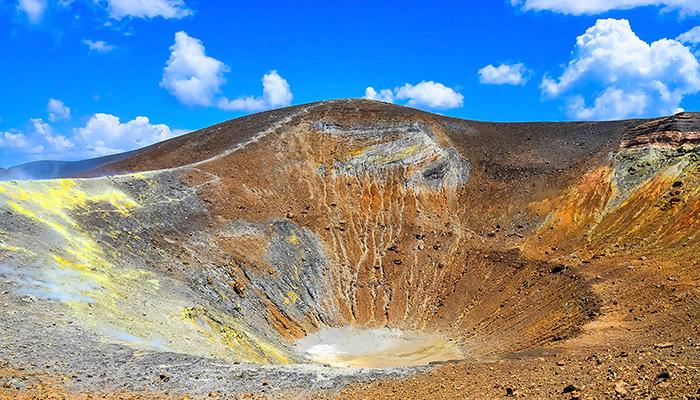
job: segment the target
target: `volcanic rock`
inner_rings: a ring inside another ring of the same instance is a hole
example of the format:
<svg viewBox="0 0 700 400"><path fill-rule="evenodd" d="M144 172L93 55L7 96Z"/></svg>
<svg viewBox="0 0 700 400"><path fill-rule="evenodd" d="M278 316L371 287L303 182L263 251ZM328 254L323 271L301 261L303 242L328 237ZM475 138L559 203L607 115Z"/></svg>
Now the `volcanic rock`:
<svg viewBox="0 0 700 400"><path fill-rule="evenodd" d="M228 121L95 164L63 174L61 179L0 181L0 300L5 308L0 317L0 378L10 383L20 367L31 382L61 382L56 391L94 394L133 391L135 378L160 375L148 387L198 398L213 393L227 398L262 390L260 383L283 397L383 397L389 391L381 384L391 378L399 396L446 398L469 392L476 398L492 397L494 385L512 395L543 398L574 392L571 382L585 384L586 396L604 397L605 391L632 392L622 384L656 376L665 383L648 388L649 396L691 395L698 349L691 345L675 347L671 356L664 343L683 343L698 334L700 269L695 268L700 238L700 117L693 112L649 120L555 123L491 123L456 119L370 100L335 100L280 109ZM82 370L99 371L87 382L61 378ZM557 365L554 356L565 353L566 365Z"/></svg>

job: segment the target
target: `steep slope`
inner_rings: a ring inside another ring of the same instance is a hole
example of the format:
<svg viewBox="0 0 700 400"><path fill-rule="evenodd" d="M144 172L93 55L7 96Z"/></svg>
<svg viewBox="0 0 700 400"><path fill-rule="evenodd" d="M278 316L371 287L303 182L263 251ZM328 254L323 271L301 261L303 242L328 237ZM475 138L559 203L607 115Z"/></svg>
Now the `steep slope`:
<svg viewBox="0 0 700 400"><path fill-rule="evenodd" d="M293 107L240 118L142 149L127 157L83 174L95 177L110 173L123 174L110 177L0 183L0 262L6 299L27 314L21 318L42 320L57 312L76 322L96 342L127 343L156 354L166 352L245 363L313 363L317 354L300 351L296 341L331 328L355 327L366 333L387 327L410 336L422 332L434 339L404 359L404 366L457 357L470 360L504 356L547 346L592 346L610 339L606 325L661 330L681 306L690 315L697 312L696 236L700 228L697 147L699 115L686 113L662 119L607 122L499 124L459 120L375 101L339 100ZM698 327L684 320L677 332L684 336ZM639 336L633 342L657 341L658 336ZM371 356L352 365L375 365ZM656 311L653 318L642 318L650 308ZM14 317L3 317L10 328Z"/></svg>

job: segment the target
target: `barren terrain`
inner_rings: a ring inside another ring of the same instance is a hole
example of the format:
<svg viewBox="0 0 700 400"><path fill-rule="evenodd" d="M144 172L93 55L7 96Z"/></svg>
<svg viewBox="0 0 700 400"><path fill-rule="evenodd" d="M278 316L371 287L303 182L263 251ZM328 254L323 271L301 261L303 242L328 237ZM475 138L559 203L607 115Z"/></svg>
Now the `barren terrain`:
<svg viewBox="0 0 700 400"><path fill-rule="evenodd" d="M64 179L0 181L0 399L367 398L589 398L700 399L700 309L697 260L700 226L700 114L688 113L651 120L551 123L490 123L454 119L377 101L337 100L285 108L232 120L136 151L109 164Z"/></svg>

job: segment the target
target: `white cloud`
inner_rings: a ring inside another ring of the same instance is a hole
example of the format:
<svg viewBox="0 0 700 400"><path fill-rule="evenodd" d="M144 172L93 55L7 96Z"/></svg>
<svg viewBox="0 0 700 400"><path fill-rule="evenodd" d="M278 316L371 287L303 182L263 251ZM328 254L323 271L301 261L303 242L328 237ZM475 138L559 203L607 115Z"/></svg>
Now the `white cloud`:
<svg viewBox="0 0 700 400"><path fill-rule="evenodd" d="M682 16L689 15L696 15L700 14L700 3L696 0L526 0L522 8L525 11L532 10L537 11L548 10L560 13L578 15L587 14L587 15L603 13L612 10L623 10L646 6L657 6L662 7L662 11L666 12L678 10ZM523 2L519 0L511 0L511 5L517 6Z"/></svg>
<svg viewBox="0 0 700 400"><path fill-rule="evenodd" d="M46 0L19 0L19 4L16 6L18 11L26 12L29 22L33 24L38 24L42 19L46 9L48 5Z"/></svg>
<svg viewBox="0 0 700 400"><path fill-rule="evenodd" d="M394 91L397 99L402 100L408 99L408 105L413 107L424 108L439 109L443 110L453 108L462 107L464 96L449 88L440 83L436 83L432 81L426 82L424 81L414 86L408 83Z"/></svg>
<svg viewBox="0 0 700 400"><path fill-rule="evenodd" d="M49 112L49 119L51 122L55 122L59 120L66 119L70 119L70 108L66 107L62 101L51 98L48 103L46 111Z"/></svg>
<svg viewBox="0 0 700 400"><path fill-rule="evenodd" d="M129 17L136 18L151 18L162 17L168 19L180 19L193 14L193 12L183 0L92 0L101 7L106 7L109 17L118 20ZM49 5L48 0L18 0L17 11L26 13L30 23L35 24L40 23ZM54 4L59 7L66 9L74 3L74 0L58 0ZM104 26L111 26L111 23L107 24Z"/></svg>
<svg viewBox="0 0 700 400"><path fill-rule="evenodd" d="M213 100L216 94L220 93L219 87L225 83L224 73L228 72L229 68L219 60L206 56L204 47L200 41L187 35L183 30L175 34L175 43L170 47L171 55L166 65L160 85L173 95L182 103L188 106L209 106L213 104Z"/></svg>
<svg viewBox="0 0 700 400"><path fill-rule="evenodd" d="M290 105L293 96L287 81L274 70L263 76L263 97L243 96L230 101L227 97L217 97L221 92L220 88L226 81L224 75L230 69L222 62L206 55L204 46L200 40L190 37L183 31L175 34L175 44L170 47L171 55L166 64L160 85L173 95L183 104L189 106L216 106L223 110L233 110L253 112L271 109Z"/></svg>
<svg viewBox="0 0 700 400"><path fill-rule="evenodd" d="M172 18L179 19L191 15L193 12L187 6L183 0L107 0L110 17L118 20L125 17L152 18L160 16L167 19Z"/></svg>
<svg viewBox="0 0 700 400"><path fill-rule="evenodd" d="M93 115L83 127L73 128L71 138L57 133L51 125L38 118L34 118L29 120L22 131L14 129L4 132L0 132L0 158L8 163L17 164L33 160L61 160L84 159L133 150L142 147L189 132L185 130L173 130L163 124L151 124L147 117L138 117L131 121L123 123L114 115L98 113Z"/></svg>
<svg viewBox="0 0 700 400"><path fill-rule="evenodd" d="M237 99L230 100L225 97L219 99L217 106L219 109L227 111L243 111L254 112L264 110L266 109L265 102L261 98L257 98L250 96L245 97L241 97Z"/></svg>
<svg viewBox="0 0 700 400"><path fill-rule="evenodd" d="M523 63L519 63L515 64L502 64L496 68L492 64L478 70L480 84L492 84L501 85L505 84L514 85L523 85L527 82L530 71L525 67Z"/></svg>
<svg viewBox="0 0 700 400"><path fill-rule="evenodd" d="M675 40L681 43L687 43L694 51L695 57L700 57L700 26L697 26L678 36Z"/></svg>
<svg viewBox="0 0 700 400"><path fill-rule="evenodd" d="M619 119L634 115L645 108L648 100L646 95L643 91L639 90L632 93L627 93L620 89L609 87L602 94L596 97L592 106L586 107L584 99L580 96L576 96L571 99L571 109L575 118L579 120L604 120Z"/></svg>
<svg viewBox="0 0 700 400"><path fill-rule="evenodd" d="M391 102L395 100L408 100L407 105L412 107L443 110L461 107L463 103L464 96L458 93L453 89L432 81L423 81L414 86L408 83L401 87L396 87L393 91L389 89L383 89L378 92L373 87L368 87L365 92L365 98Z"/></svg>
<svg viewBox="0 0 700 400"><path fill-rule="evenodd" d="M278 75L277 71L274 70L264 76L262 80L263 84L263 97L258 97L246 96L234 100L230 100L224 97L219 100L218 107L223 110L242 110L252 112L265 110L282 107L289 106L293 97L290 87L286 80Z"/></svg>
<svg viewBox="0 0 700 400"><path fill-rule="evenodd" d="M27 130L31 132L39 134L43 136L48 136L54 133L53 129L50 125L46 123L40 118L33 118L29 120L27 126Z"/></svg>
<svg viewBox="0 0 700 400"><path fill-rule="evenodd" d="M270 108L275 108L289 106L293 97L288 82L278 74L276 70L272 70L271 72L263 76L263 99Z"/></svg>
<svg viewBox="0 0 700 400"><path fill-rule="evenodd" d="M37 119L30 119L26 125L24 131L12 130L0 133L0 154L9 149L13 150L11 156L15 157L22 154L27 155L54 154L61 153L67 149L72 148L74 144L63 136L55 134L53 128L38 117Z"/></svg>
<svg viewBox="0 0 700 400"><path fill-rule="evenodd" d="M700 26L697 26L678 36L676 40L682 43L687 43L696 44L700 43Z"/></svg>
<svg viewBox="0 0 700 400"><path fill-rule="evenodd" d="M84 39L80 42L88 46L91 51L94 50L100 53L105 53L110 51L116 48L112 45L108 44L104 41L94 41L86 39Z"/></svg>
<svg viewBox="0 0 700 400"><path fill-rule="evenodd" d="M63 151L76 146L72 142L62 135L55 133L52 127L41 119L30 119L28 124L27 131L31 135L30 137L36 142L43 140L48 145L48 149L56 151ZM38 144L42 149L45 148L44 144Z"/></svg>
<svg viewBox="0 0 700 400"><path fill-rule="evenodd" d="M14 133L11 131L7 131L0 134L0 147L4 147L16 149L19 149L27 147L29 143L25 135L21 132L15 131Z"/></svg>
<svg viewBox="0 0 700 400"><path fill-rule="evenodd" d="M89 157L95 157L132 150L188 132L184 130L172 130L165 124L151 124L147 117L140 116L126 123L121 123L119 118L113 115L101 113L96 113L89 119L84 127L74 129L74 141L79 142L82 148L83 155Z"/></svg>
<svg viewBox="0 0 700 400"><path fill-rule="evenodd" d="M383 89L378 93L373 87L368 87L365 92L364 98L369 99L378 100L386 102L393 103L394 101L394 92L390 89Z"/></svg>
<svg viewBox="0 0 700 400"><path fill-rule="evenodd" d="M641 116L654 116L671 114L681 111L680 103L684 96L700 92L700 65L689 49L675 40L664 39L648 44L636 37L627 20L606 19L598 21L582 35L578 37L571 60L560 77L555 79L545 75L540 87L545 98L563 98L567 103L567 114L573 119L618 119Z"/></svg>

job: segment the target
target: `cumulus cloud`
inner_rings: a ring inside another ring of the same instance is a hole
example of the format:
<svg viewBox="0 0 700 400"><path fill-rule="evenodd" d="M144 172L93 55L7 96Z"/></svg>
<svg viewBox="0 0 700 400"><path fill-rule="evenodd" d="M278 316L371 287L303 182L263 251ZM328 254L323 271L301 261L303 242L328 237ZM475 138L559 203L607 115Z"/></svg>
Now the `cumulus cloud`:
<svg viewBox="0 0 700 400"><path fill-rule="evenodd" d="M694 54L698 57L700 57L700 26L697 26L680 35L676 39L677 42L688 44L695 52Z"/></svg>
<svg viewBox="0 0 700 400"><path fill-rule="evenodd" d="M183 0L107 0L110 17L118 20L126 17L149 18L162 17L168 19L172 18L179 19L191 15L193 12L187 6Z"/></svg>
<svg viewBox="0 0 700 400"><path fill-rule="evenodd" d="M168 19L180 19L193 14L193 12L183 0L107 0L105 1L93 0L99 7L104 7L110 18L118 20L125 18L149 18L162 17ZM48 0L18 0L17 11L26 13L30 23L37 24L41 21L49 4ZM55 5L62 8L69 8L74 2L74 0L58 0ZM110 22L105 26L111 26Z"/></svg>
<svg viewBox="0 0 700 400"><path fill-rule="evenodd" d="M392 103L394 102L394 92L390 89L383 89L378 92L372 87L368 87L365 91L365 95L364 98L376 100Z"/></svg>
<svg viewBox="0 0 700 400"><path fill-rule="evenodd" d="M700 92L700 65L689 49L677 41L664 39L648 44L637 37L632 30L627 20L601 19L577 39L571 60L560 77L554 78L545 75L540 86L544 98L563 98L567 104L567 114L574 119L618 119L641 116L654 116L671 114L681 111L680 103L684 96Z"/></svg>
<svg viewBox="0 0 700 400"><path fill-rule="evenodd" d="M64 136L55 133L52 127L39 118L34 118L29 120L24 129L24 131L12 130L0 133L0 150L13 149L13 156L20 154L30 155L49 154L56 154L74 147L73 143Z"/></svg>
<svg viewBox="0 0 700 400"><path fill-rule="evenodd" d="M15 149L19 149L27 147L29 143L26 137L22 132L16 131L7 131L0 134L0 147L5 147Z"/></svg>
<svg viewBox="0 0 700 400"><path fill-rule="evenodd" d="M70 119L70 108L66 107L62 101L51 98L48 103L46 111L49 112L49 119L51 122L55 122L59 120L66 119Z"/></svg>
<svg viewBox="0 0 700 400"><path fill-rule="evenodd" d="M594 14L598 14L613 10L623 10L646 6L657 6L662 7L662 11L667 12L675 10L679 11L683 15L696 15L700 14L700 3L696 0L526 0L521 8L526 11L531 10L537 11L546 10L565 14L580 15L585 14L589 15ZM511 0L512 6L517 6L523 3L521 0Z"/></svg>
<svg viewBox="0 0 700 400"><path fill-rule="evenodd" d="M519 63L515 64L502 64L496 68L491 64L478 70L480 84L491 84L502 85L506 84L511 85L523 85L527 82L530 71L525 67L523 63Z"/></svg>
<svg viewBox="0 0 700 400"><path fill-rule="evenodd" d="M43 136L53 134L53 129L50 125L46 123L40 118L31 118L28 123L27 126L29 130L42 135Z"/></svg>
<svg viewBox="0 0 700 400"><path fill-rule="evenodd" d="M688 43L695 44L700 43L700 26L697 26L684 33L678 36L676 40L682 43Z"/></svg>
<svg viewBox="0 0 700 400"><path fill-rule="evenodd" d="M276 108L290 105L293 98L288 82L280 76L278 74L276 70L273 70L263 76L263 99L269 108Z"/></svg>
<svg viewBox="0 0 700 400"><path fill-rule="evenodd" d="M395 91L395 97L400 100L408 99L408 105L420 108L443 109L441 110L460 107L463 105L463 100L464 96L449 88L440 83L436 83L432 81L426 82L424 81L414 86L407 84Z"/></svg>
<svg viewBox="0 0 700 400"><path fill-rule="evenodd" d="M121 123L119 117L110 114L96 113L89 119L84 127L74 129L74 140L82 146L82 153L91 157L95 157L127 151L149 145L188 132L183 130L171 130L166 124L151 124L147 117L140 116L126 123Z"/></svg>
<svg viewBox="0 0 700 400"><path fill-rule="evenodd" d="M40 138L46 143L42 144L39 140L37 146L59 152L75 147L74 143L73 143L64 136L56 133L52 127L41 119L30 119L27 130L31 137L36 140Z"/></svg>
<svg viewBox="0 0 700 400"><path fill-rule="evenodd" d="M368 87L365 92L365 98L390 102L397 100L408 100L407 105L412 107L442 110L461 107L463 103L464 96L458 93L453 89L432 81L423 81L414 86L408 83L401 87L397 87L393 89L383 89L378 92L373 87Z"/></svg>
<svg viewBox="0 0 700 400"><path fill-rule="evenodd" d="M38 24L42 19L46 9L48 5L46 0L19 0L19 4L17 6L17 10L26 13L28 18L29 22L33 24Z"/></svg>
<svg viewBox="0 0 700 400"><path fill-rule="evenodd" d="M200 40L190 37L183 30L175 34L175 43L170 47L171 53L170 57L166 64L160 86L166 89L182 103L188 106L209 106L213 104L213 99L220 91L220 86L227 82L223 75L230 70L225 64L220 61L205 55L205 49Z"/></svg>
<svg viewBox="0 0 700 400"><path fill-rule="evenodd" d="M247 112L260 111L290 105L293 96L287 81L274 70L263 76L263 97L243 96L233 100L218 96L221 92L220 88L226 81L224 74L229 72L229 67L222 62L206 55L204 46L200 40L193 38L182 31L175 34L175 44L170 47L171 55L166 64L160 86L164 88L184 105L205 107L216 106L223 110L249 111Z"/></svg>
<svg viewBox="0 0 700 400"><path fill-rule="evenodd" d="M94 41L86 39L84 39L80 42L88 46L91 51L94 50L100 53L105 53L110 51L116 48L112 45L108 44L104 41Z"/></svg>
<svg viewBox="0 0 700 400"><path fill-rule="evenodd" d="M293 97L289 84L285 79L278 75L277 71L274 70L264 76L262 80L263 84L263 97L244 96L234 100L230 100L224 97L219 100L218 107L223 110L239 110L253 112L288 106L290 105Z"/></svg>
<svg viewBox="0 0 700 400"><path fill-rule="evenodd" d="M29 161L45 159L60 160L83 159L102 156L132 150L189 132L185 130L174 130L163 124L151 124L148 118L140 116L123 124L118 117L108 114L99 113L91 116L84 126L72 129L70 137L56 132L52 126L40 118L31 118L22 130L12 129L5 132L0 131L0 160L13 165Z"/></svg>

